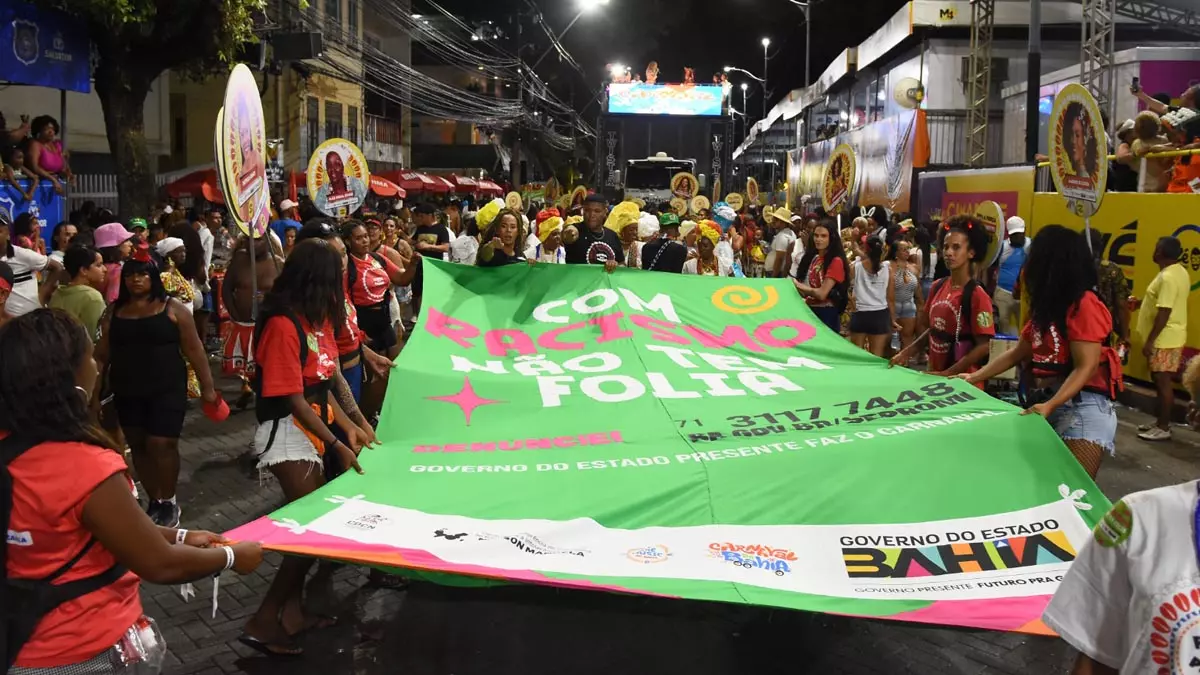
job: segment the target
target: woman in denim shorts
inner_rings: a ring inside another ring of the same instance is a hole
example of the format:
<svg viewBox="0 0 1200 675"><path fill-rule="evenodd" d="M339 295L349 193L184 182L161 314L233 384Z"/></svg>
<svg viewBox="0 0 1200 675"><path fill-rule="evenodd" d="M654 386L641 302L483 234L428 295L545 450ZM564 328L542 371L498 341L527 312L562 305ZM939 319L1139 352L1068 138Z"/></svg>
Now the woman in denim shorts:
<svg viewBox="0 0 1200 675"><path fill-rule="evenodd" d="M1121 361L1112 346L1112 315L1094 291L1097 281L1096 265L1083 235L1058 225L1040 229L1022 272L1030 299L1030 318L1021 332L1019 345L966 379L972 383L986 380L1029 358L1032 362L1032 380L1025 413L1041 415L1048 421L1091 477L1095 477L1105 454L1113 454L1117 422L1114 404L1116 393L1122 388Z"/></svg>

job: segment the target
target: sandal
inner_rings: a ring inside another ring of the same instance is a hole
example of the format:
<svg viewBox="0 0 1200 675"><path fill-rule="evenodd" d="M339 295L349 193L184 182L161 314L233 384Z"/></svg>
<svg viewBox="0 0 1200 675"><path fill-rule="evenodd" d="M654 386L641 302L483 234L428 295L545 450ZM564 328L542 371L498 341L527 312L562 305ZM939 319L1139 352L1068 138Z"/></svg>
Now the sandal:
<svg viewBox="0 0 1200 675"><path fill-rule="evenodd" d="M267 657L284 658L295 658L303 655L303 649L290 641L283 643L271 643L265 642L245 633L238 637L238 641L244 645Z"/></svg>

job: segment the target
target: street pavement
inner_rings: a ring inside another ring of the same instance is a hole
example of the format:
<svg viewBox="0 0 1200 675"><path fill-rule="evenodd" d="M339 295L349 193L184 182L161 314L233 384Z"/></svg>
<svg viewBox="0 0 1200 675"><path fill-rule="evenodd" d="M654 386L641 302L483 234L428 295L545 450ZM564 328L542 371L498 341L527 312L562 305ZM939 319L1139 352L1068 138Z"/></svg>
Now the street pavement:
<svg viewBox="0 0 1200 675"><path fill-rule="evenodd" d="M406 592L370 587L363 570L347 566L336 573L332 597L314 609L340 617L337 626L304 636L305 656L295 659L265 659L236 641L243 624L256 609L280 558L268 553L266 565L246 577L222 574L218 613L211 613L211 580L196 583L196 597L185 603L176 587L142 586L146 613L158 620L170 648L165 675L351 675L490 675L641 674L687 673L693 675L768 672L839 674L881 673L1047 675L1065 673L1075 655L1059 640L985 631L931 628L927 626L717 604L521 586L458 588L415 582ZM179 492L186 527L225 531L280 507L283 498L274 480L261 480L238 459L249 447L254 413L238 413L219 426L192 410L181 443L183 467ZM1172 442L1152 445L1136 438L1136 425L1148 422L1149 416L1121 407L1116 457L1108 459L1099 473L1099 485L1113 501L1129 492L1200 478L1200 435L1179 428Z"/></svg>

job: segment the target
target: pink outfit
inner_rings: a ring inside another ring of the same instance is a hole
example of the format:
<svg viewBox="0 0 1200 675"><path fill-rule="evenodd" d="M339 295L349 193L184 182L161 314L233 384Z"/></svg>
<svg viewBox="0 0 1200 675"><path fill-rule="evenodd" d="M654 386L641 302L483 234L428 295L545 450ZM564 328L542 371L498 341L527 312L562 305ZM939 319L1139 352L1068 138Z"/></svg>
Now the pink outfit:
<svg viewBox="0 0 1200 675"><path fill-rule="evenodd" d="M122 263L106 263L106 286L105 297L106 303L111 304L117 299L122 281L121 278Z"/></svg>
<svg viewBox="0 0 1200 675"><path fill-rule="evenodd" d="M62 152L62 147L61 142L56 140L50 143L41 143L41 152L39 158L39 164L41 169L52 174L59 174L63 172L65 164Z"/></svg>

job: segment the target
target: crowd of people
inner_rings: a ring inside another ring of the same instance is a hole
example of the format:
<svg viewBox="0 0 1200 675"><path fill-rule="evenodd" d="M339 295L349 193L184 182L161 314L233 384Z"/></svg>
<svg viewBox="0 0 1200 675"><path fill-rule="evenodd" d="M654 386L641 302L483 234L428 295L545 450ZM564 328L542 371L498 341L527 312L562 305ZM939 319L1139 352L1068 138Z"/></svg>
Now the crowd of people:
<svg viewBox="0 0 1200 675"><path fill-rule="evenodd" d="M918 223L879 207L862 209L846 228L819 208L800 216L785 207L735 210L724 202L683 219L666 204L610 203L601 195L591 195L567 214L539 204L517 211L500 200L442 208L428 201L339 220L311 212L309 204L279 201L268 235L255 239L229 231L221 208L195 211L164 205L148 218L120 222L102 210L84 208L53 230L45 253L36 220L0 226L0 423L12 498L8 541L27 535L52 546L7 547L7 570L29 579L61 578L98 591L44 607L16 657L18 675L32 675L38 669L112 657L113 646L154 632L153 622L141 617L136 579L162 583L199 578L227 568L246 573L260 564L260 548L181 528L178 445L190 399L199 399L206 414L221 420L224 403L208 353L218 354L224 373L241 379L236 407L253 407L258 422L250 453L259 470L275 476L287 501L301 498L344 471L361 471L357 454L376 443L375 430L392 364L421 310L423 257L476 266L575 264L692 275L788 278L818 320L856 345L899 366L917 366L979 386L1003 371L1023 364L1025 412L1045 417L1092 477L1113 451L1123 351L1135 329L1152 369L1167 387L1180 364L1189 283L1178 239L1164 238L1155 250L1162 272L1147 292L1136 323L1129 316L1128 285L1119 269L1100 260L1084 235L1058 226L1045 227L1030 241L1019 218L1012 219L996 265L986 265L989 231L975 218L961 215L941 223ZM331 619L309 613L303 591L312 560L286 558L241 640L266 655L298 655L302 633ZM989 346L998 328L1015 336L1016 347L989 361ZM97 621L82 638L68 628L104 613L121 621ZM1155 440L1170 436L1166 416L1143 436ZM73 456L70 479L58 474L55 457ZM400 586L404 580L374 573L378 583Z"/></svg>

